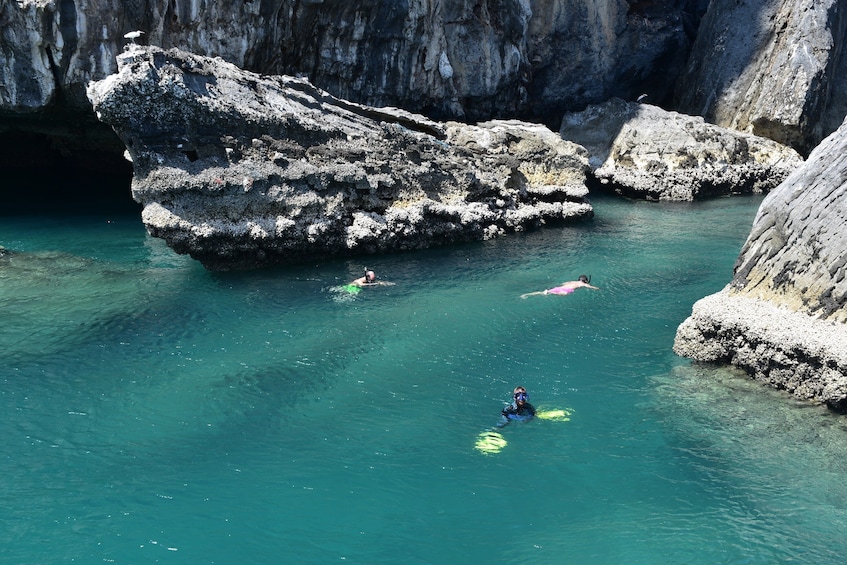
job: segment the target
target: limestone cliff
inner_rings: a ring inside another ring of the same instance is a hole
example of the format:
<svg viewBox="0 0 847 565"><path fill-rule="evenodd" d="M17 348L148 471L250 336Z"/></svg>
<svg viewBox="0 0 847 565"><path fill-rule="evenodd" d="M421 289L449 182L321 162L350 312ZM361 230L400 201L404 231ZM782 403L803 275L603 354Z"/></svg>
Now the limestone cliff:
<svg viewBox="0 0 847 565"><path fill-rule="evenodd" d="M794 147L806 154L839 126L847 113L847 99L843 94L847 85L847 60L843 47L847 39L847 0L782 0L762 1L712 0L700 28L687 69L677 87L677 106L680 112L703 116L712 123L770 138Z"/></svg>
<svg viewBox="0 0 847 565"><path fill-rule="evenodd" d="M108 0L18 0L0 2L0 146L8 148L9 162L46 154L37 142L33 152L19 151L22 131L60 140L64 153L85 153L96 128L85 93L86 84L116 72L115 59L127 42L123 35L135 29L146 32L136 41L164 48L176 47L197 54L220 57L242 68L266 74L300 76L338 97L371 106L395 106L440 120L453 119L471 122L497 118L521 118L557 126L563 111L616 96L629 99L648 91L656 102L669 98L674 79L682 71L703 0L407 0L357 0L346 2L283 0L247 0L240 2L210 2L203 0L154 0L115 2Z"/></svg>
<svg viewBox="0 0 847 565"><path fill-rule="evenodd" d="M132 196L143 205L142 219L152 235L165 239L177 252L187 253L213 270L241 269L306 259L394 251L490 237L550 222L579 220L593 216L585 183L587 160L585 150L544 127L516 122L491 122L473 126L439 123L400 110L373 108L337 99L300 78L256 75L222 61L177 51L136 47L119 56L120 72L90 86L88 95L100 119L114 127L125 144L134 167Z"/></svg>
<svg viewBox="0 0 847 565"><path fill-rule="evenodd" d="M822 401L839 410L847 410L847 223L847 124L843 124L838 130L819 145L804 164L765 198L736 264L732 282L722 292L703 299L694 306L693 313L678 329L674 348L677 353L697 360L727 362L743 367L758 379L802 397Z"/></svg>

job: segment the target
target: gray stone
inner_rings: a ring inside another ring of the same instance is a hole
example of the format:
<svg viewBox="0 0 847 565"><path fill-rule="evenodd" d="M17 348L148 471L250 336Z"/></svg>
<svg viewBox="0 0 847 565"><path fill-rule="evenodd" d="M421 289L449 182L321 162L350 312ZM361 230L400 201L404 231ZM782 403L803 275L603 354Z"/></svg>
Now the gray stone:
<svg viewBox="0 0 847 565"><path fill-rule="evenodd" d="M617 0L501 0L496 2L408 0L358 0L346 2L261 0L238 2L176 2L20 0L0 3L0 78L0 112L42 109L63 96L72 105L88 106L83 92L89 80L100 80L116 71L114 60L127 42L123 35L136 29L146 32L137 42L220 57L240 67L267 74L306 75L312 83L342 98L373 106L396 106L442 119L482 120L504 116L558 117L566 107L603 100L614 94L629 96L646 88L658 98L668 98L673 81L660 79L670 72L675 76L682 72L690 42L682 21L695 17L677 0L653 0L648 3Z"/></svg>
<svg viewBox="0 0 847 565"><path fill-rule="evenodd" d="M728 289L695 302L691 315L678 327L673 350L678 354L701 362L728 363L743 369L758 381L806 400L821 402L838 411L847 411L847 327L843 323L819 319L766 300L731 292Z"/></svg>
<svg viewBox="0 0 847 565"><path fill-rule="evenodd" d="M652 200L676 200L687 201L735 193L765 193L776 186L803 162L797 151L770 140L708 124L701 118L667 111L652 105L613 99L606 103L590 106L584 111L565 115L560 130L562 137L585 146L590 155L589 162L594 175L599 182L615 192L628 197Z"/></svg>
<svg viewBox="0 0 847 565"><path fill-rule="evenodd" d="M136 47L119 56L119 73L90 85L88 95L100 119L114 127L125 144L134 169L132 196L143 205L142 218L151 235L163 238L176 251L189 254L213 270L239 269L309 259L393 251L488 238L553 222L583 220L593 215L585 182L587 156L584 149L542 126L510 121L495 121L472 126L439 123L398 109L373 108L340 100L298 78L262 76L242 70L222 60L196 56L180 51Z"/></svg>
<svg viewBox="0 0 847 565"><path fill-rule="evenodd" d="M729 362L744 368L760 380L804 398L819 400L839 410L847 410L847 271L847 216L844 205L847 192L847 129L846 123L818 146L805 163L764 199L735 266L733 280L724 290L696 303L692 316L678 328L674 348L678 354L697 360Z"/></svg>
<svg viewBox="0 0 847 565"><path fill-rule="evenodd" d="M712 123L770 138L796 148L806 155L824 138L838 128L847 113L847 99L843 95L847 85L847 61L843 47L847 39L847 19L844 14L847 4L844 0L781 0L749 2L734 0L712 0L700 26L687 69L677 87L676 106L679 111L703 116Z"/></svg>

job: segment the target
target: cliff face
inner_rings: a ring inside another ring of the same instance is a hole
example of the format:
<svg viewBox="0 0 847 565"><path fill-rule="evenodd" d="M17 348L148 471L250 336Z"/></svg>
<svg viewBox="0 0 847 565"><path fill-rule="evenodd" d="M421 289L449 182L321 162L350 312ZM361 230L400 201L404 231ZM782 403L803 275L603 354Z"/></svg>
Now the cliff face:
<svg viewBox="0 0 847 565"><path fill-rule="evenodd" d="M847 61L841 50L847 31L847 0L777 0L766 2L737 2L733 0L435 0L360 0L353 2L254 0L233 3L198 0L20 0L0 3L0 134L25 131L59 136L70 150L80 134L93 125L85 85L116 72L115 59L125 45L124 33L143 29L142 43L220 57L240 67L266 74L301 76L338 97L373 106L397 106L438 119L480 120L515 117L558 127L561 114L616 97L629 101L646 92L651 103L704 118L716 124L773 139L806 153L838 126L847 112L847 100L838 94L847 86Z"/></svg>
<svg viewBox="0 0 847 565"><path fill-rule="evenodd" d="M800 397L822 401L839 410L847 410L847 248L847 214L844 203L847 191L847 125L843 125L814 150L807 161L766 197L759 210L750 235L737 261L732 282L722 292L703 299L694 306L692 315L678 329L674 348L677 353L701 361L732 363L747 370L756 378Z"/></svg>
<svg viewBox="0 0 847 565"><path fill-rule="evenodd" d="M695 42L688 67L677 88L677 106L680 112L702 116L715 124L764 136L794 147L806 155L825 137L837 129L847 113L847 99L843 95L847 82L847 61L843 49L847 36L847 3L843 0L779 0L756 2L739 2L735 0L712 0Z"/></svg>
<svg viewBox="0 0 847 565"><path fill-rule="evenodd" d="M480 120L516 117L558 126L562 112L616 95L628 99L648 91L656 102L668 98L674 77L682 71L701 0L626 1L622 0L360 0L349 2L282 0L248 0L241 2L211 2L203 0L19 0L0 3L0 144L11 151L5 165L27 161L47 139L59 143L64 154L84 155L96 143L108 143L110 132L95 122L85 95L86 84L117 72L115 59L127 42L123 34L137 29L145 32L138 43L220 57L244 69L272 75L301 76L338 97L372 106L395 106L438 119ZM20 150L23 132L38 134L31 151Z"/></svg>
<svg viewBox="0 0 847 565"><path fill-rule="evenodd" d="M781 186L767 197L760 208L747 241L741 251L731 285L735 293L767 301L814 317L843 323L847 322L847 226L847 126L843 126L817 147L806 163L789 176Z"/></svg>

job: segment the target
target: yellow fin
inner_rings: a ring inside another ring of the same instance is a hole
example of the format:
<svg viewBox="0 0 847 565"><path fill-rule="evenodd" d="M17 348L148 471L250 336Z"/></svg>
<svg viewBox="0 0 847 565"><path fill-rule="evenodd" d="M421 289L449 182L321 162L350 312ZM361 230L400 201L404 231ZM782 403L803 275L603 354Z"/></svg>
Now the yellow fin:
<svg viewBox="0 0 847 565"><path fill-rule="evenodd" d="M536 412L536 417L543 420L560 421L564 422L570 420L571 410L565 409L552 409L548 410L540 410Z"/></svg>
<svg viewBox="0 0 847 565"><path fill-rule="evenodd" d="M500 433L493 431L487 431L479 434L475 444L475 448L484 454L492 454L500 452L507 444L506 440Z"/></svg>

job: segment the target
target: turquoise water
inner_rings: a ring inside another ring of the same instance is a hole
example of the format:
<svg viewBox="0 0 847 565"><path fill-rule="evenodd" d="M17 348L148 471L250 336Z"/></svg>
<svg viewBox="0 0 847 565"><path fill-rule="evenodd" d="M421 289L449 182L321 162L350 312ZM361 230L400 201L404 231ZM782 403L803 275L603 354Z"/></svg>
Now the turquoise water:
<svg viewBox="0 0 847 565"><path fill-rule="evenodd" d="M0 561L4 563L493 563L574 564L637 563L842 563L847 549L847 420L760 386L731 371L695 366L671 353L674 332L698 298L717 291L727 282L760 198L731 198L696 204L646 204L595 196L596 219L582 226L552 229L471 245L350 261L330 261L237 274L213 274L146 235L135 210L0 215L0 244L18 253L0 260L0 350L0 433ZM491 427L515 384L525 385L535 406L572 410L570 422L535 421L502 429L508 444L500 453L485 456L473 449L477 434ZM519 294L552 286L584 272L602 290L520 299ZM395 286L365 289L353 297L335 288L361 275L366 264Z"/></svg>

